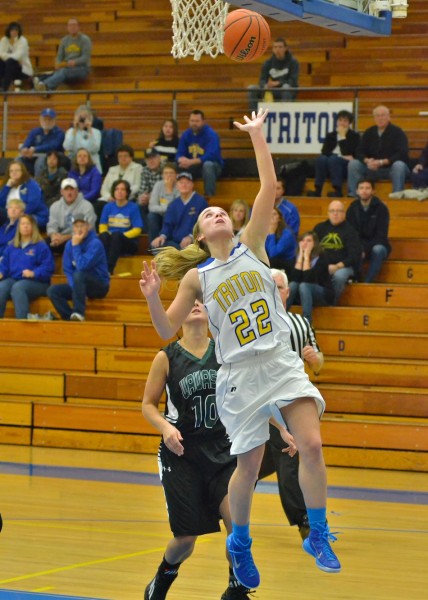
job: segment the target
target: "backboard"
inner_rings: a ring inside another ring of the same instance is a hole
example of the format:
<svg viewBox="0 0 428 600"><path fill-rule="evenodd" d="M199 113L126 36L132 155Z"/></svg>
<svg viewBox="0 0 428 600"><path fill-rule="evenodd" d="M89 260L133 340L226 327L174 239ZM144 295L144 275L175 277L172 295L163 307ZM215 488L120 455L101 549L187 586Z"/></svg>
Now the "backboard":
<svg viewBox="0 0 428 600"><path fill-rule="evenodd" d="M369 0L233 0L233 5L252 10L278 21L287 21L300 20L318 26L350 35L363 36L386 36L391 34L392 22L392 15L391 11L380 12L378 17L358 9L368 7Z"/></svg>

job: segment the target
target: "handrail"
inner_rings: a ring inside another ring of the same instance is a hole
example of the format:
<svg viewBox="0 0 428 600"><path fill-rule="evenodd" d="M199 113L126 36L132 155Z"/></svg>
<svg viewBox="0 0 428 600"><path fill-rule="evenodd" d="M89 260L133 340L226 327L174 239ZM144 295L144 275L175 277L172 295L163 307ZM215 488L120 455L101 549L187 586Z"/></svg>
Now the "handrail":
<svg viewBox="0 0 428 600"><path fill-rule="evenodd" d="M177 117L180 100L191 94L207 95L211 99L214 93L216 98L220 103L222 94L236 94L245 98L248 91L246 88L198 88L188 88L184 90L172 87L167 89L119 89L97 90L57 90L49 92L49 96L85 96L89 107L94 98L106 95L136 94L136 96L153 95L171 95L171 114L175 119ZM337 92L349 92L354 104L355 125L357 129L359 113L359 105L363 94L373 92L403 92L428 91L428 86L402 86L346 86L338 87L326 86L290 88L299 92L311 92L315 95L320 92L331 92L333 98ZM3 117L1 135L1 153L3 157L7 151L7 138L10 102L18 93L13 91L2 92L3 98ZM19 91L19 96L33 98L46 96L46 92L31 91ZM263 91L262 87L253 89ZM383 98L379 98L380 103ZM198 102L202 105L203 101Z"/></svg>

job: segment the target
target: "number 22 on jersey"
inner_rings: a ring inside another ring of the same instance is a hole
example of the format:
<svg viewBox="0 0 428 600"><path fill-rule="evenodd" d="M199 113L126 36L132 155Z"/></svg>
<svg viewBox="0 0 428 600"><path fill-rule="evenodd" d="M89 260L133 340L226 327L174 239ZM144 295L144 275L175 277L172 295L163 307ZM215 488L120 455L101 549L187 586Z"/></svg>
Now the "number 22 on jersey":
<svg viewBox="0 0 428 600"><path fill-rule="evenodd" d="M255 326L251 326L251 317L246 309L239 309L230 313L229 318L232 325L235 325L235 334L240 345L243 346L254 341L257 337L261 337L271 332L272 330L268 305L264 299L260 299L251 303L250 306L251 313L256 316Z"/></svg>

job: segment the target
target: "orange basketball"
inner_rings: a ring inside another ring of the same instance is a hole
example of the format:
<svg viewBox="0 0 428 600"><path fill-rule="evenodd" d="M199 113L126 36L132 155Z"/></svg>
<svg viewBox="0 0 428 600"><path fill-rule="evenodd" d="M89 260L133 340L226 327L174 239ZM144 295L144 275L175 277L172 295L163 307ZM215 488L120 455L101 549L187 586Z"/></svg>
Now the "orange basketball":
<svg viewBox="0 0 428 600"><path fill-rule="evenodd" d="M239 9L229 13L226 18L224 29L224 51L226 55L233 60L240 62L249 62L261 56L267 49L270 43L270 28L264 17L257 13L246 9Z"/></svg>

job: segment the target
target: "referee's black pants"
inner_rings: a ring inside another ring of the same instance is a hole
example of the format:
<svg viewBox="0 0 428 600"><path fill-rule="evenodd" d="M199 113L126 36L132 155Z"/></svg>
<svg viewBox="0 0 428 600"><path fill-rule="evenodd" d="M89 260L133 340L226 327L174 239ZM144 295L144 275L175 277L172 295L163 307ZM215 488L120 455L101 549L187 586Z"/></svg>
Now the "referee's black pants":
<svg viewBox="0 0 428 600"><path fill-rule="evenodd" d="M283 441L277 428L270 424L270 439L266 442L265 451L259 474L259 480L276 472L278 481L279 492L282 505L290 525L303 525L307 512L302 492L300 487L298 478L299 460L298 455L291 457L281 450L287 446Z"/></svg>

